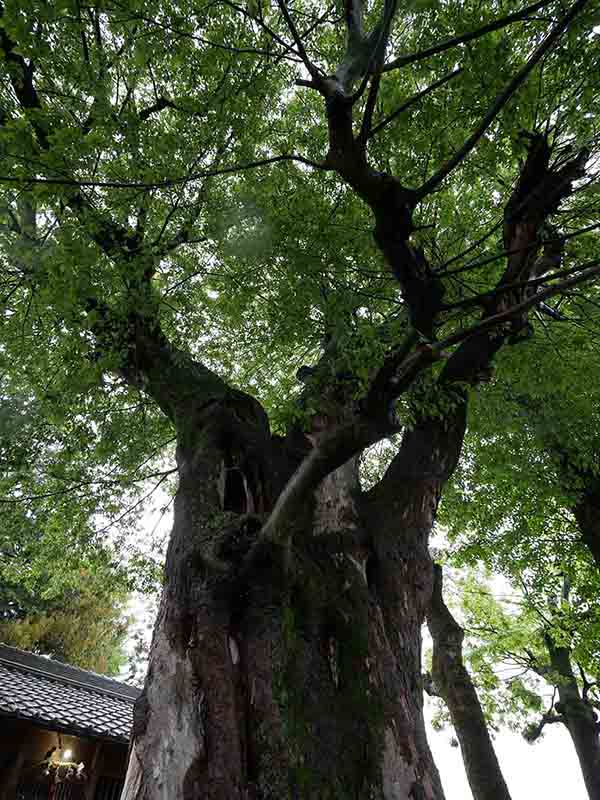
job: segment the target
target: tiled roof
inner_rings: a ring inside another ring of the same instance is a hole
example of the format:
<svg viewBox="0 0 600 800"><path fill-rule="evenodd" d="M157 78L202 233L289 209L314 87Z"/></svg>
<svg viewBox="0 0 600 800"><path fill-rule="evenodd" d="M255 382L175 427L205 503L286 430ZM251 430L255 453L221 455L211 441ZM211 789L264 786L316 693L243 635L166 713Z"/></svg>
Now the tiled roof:
<svg viewBox="0 0 600 800"><path fill-rule="evenodd" d="M0 644L0 714L29 720L41 726L78 735L123 741L128 740L132 724L133 704L141 690L100 675Z"/></svg>

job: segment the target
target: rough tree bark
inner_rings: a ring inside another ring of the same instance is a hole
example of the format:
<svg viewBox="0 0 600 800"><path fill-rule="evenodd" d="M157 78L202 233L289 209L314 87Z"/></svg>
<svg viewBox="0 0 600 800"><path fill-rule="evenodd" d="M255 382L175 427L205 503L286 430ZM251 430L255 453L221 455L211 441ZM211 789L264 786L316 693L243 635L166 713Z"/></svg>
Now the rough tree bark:
<svg viewBox="0 0 600 800"><path fill-rule="evenodd" d="M436 564L434 568L434 586L430 605L427 614L427 622L433 641L432 684L431 693L441 697L449 710L454 728L458 737L467 776L474 800L510 800L510 796L496 756L476 690L463 661L462 646L464 631L456 621L444 602L442 587L443 575L441 566Z"/></svg>
<svg viewBox="0 0 600 800"><path fill-rule="evenodd" d="M570 652L567 647L556 644L551 635L547 634L545 638L553 678L558 690L559 702L555 704L555 710L568 731L576 751L585 784L590 800L600 800L600 738L598 734L597 715L585 696L581 694L572 668Z"/></svg>
<svg viewBox="0 0 600 800"><path fill-rule="evenodd" d="M180 483L166 569L166 584L154 638L144 694L136 706L133 747L124 798L215 798L383 798L397 800L443 798L440 782L425 739L420 678L420 631L432 581L426 542L439 494L430 480L418 480L404 491L404 520L384 510L373 518L378 502L360 493L355 456L329 474L287 523L293 530L292 548L270 541L248 563L263 522L311 447L310 438L292 432L285 440L271 436L259 404L240 393L219 391L197 408L179 402L162 380L156 385L165 410L186 423L178 444ZM335 421L321 415L316 423L319 430ZM152 380L146 377L146 391L153 391ZM136 370L145 362L137 355ZM165 375L164 363L155 375Z"/></svg>
<svg viewBox="0 0 600 800"><path fill-rule="evenodd" d="M142 800L176 798L381 798L385 800L442 800L443 790L426 741L422 707L421 630L434 583L427 543L443 486L457 463L466 425L466 394L457 389L454 410L443 419L424 417L406 435L383 479L368 493L359 492L355 457L332 469L285 519L286 540L272 535L256 552L257 537L263 532L315 453L329 426L343 431L348 399L338 397L340 418L332 418L333 397L322 399L327 412L313 419L314 431L305 436L293 431L285 440L272 437L260 406L248 396L227 389L218 379L179 356L172 362L168 345L157 340L140 324L128 379L142 382L178 427L180 487L176 500L175 522L166 565L166 585L152 648L146 688L136 708L132 756L123 798ZM485 333L468 340L448 362L440 377L445 391L457 380L474 379L498 348L501 338ZM355 439L359 451L365 442Z"/></svg>

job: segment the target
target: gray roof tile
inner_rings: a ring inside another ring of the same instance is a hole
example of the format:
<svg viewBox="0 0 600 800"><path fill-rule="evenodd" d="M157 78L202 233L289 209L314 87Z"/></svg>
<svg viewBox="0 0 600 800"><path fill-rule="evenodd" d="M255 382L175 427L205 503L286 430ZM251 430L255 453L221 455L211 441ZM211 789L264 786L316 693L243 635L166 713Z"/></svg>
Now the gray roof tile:
<svg viewBox="0 0 600 800"><path fill-rule="evenodd" d="M100 675L0 644L0 714L31 720L39 725L82 735L124 741L128 739L132 724L133 704L141 690Z"/></svg>

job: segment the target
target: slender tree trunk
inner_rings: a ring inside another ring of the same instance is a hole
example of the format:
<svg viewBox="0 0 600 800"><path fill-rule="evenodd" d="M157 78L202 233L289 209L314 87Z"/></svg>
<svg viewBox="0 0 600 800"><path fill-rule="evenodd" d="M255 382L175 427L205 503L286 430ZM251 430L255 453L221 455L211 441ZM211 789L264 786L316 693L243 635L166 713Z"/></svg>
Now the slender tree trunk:
<svg viewBox="0 0 600 800"><path fill-rule="evenodd" d="M467 776L474 800L510 800L510 796L495 753L477 693L463 662L462 647L464 632L444 603L442 589L442 566L435 565L434 589L427 617L428 625L433 641L433 655L432 672L433 692L443 699L448 709L461 746L461 750Z"/></svg>
<svg viewBox="0 0 600 800"><path fill-rule="evenodd" d="M581 694L572 669L570 654L568 648L556 645L548 634L545 639L555 680L558 688L559 700L555 707L570 734L578 758L584 781L590 800L600 800L600 741L595 713L592 707Z"/></svg>

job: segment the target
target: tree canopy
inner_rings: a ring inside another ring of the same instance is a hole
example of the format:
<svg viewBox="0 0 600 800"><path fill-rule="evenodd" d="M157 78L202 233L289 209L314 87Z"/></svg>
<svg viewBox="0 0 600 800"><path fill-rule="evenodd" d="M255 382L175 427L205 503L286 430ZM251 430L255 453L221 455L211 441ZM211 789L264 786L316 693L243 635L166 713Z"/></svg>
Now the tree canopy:
<svg viewBox="0 0 600 800"><path fill-rule="evenodd" d="M327 123L318 93L305 87L310 51L318 76L346 63L337 7L298 6L301 31L282 8L217 3L95 4L6 3L1 16L5 73L2 107L3 267L2 374L7 447L4 495L35 495L37 514L43 504L62 521L104 513L116 518L136 482L167 479L156 465L173 437L168 420L138 390L114 378L126 353L131 306L155 316L173 345L195 355L220 376L259 396L276 430L310 410L298 408L296 372L303 364L314 364L325 342L336 341L336 362L318 381L351 373L359 397L407 330L400 284L382 263L362 200L337 173L327 153ZM435 377L450 350L468 334L503 270L502 211L527 148L527 130L547 134L556 168L595 147L597 100L593 79L599 58L593 8L575 17L557 43L546 40L556 9L552 3L506 6L500 22L495 4L412 4L389 32L388 61L374 92L355 86L373 169L401 174L403 185L423 188L412 240L427 256L444 294L434 352L408 400L402 395L398 409L402 422L410 422L415 405L452 403L437 393ZM550 404L564 381L565 427L577 401L582 420L593 429L594 399L584 364L595 363L595 291L582 268L594 269L597 244L594 160L561 212L559 232L549 226L541 238L564 247L559 278L544 275L538 283L571 324L538 313L535 336L524 348L504 350L501 356L503 383L487 387L476 400L488 422L497 412L507 425L520 393L532 393L555 427L560 409ZM467 146L472 130L481 135L442 183L445 164ZM375 3L361 24L368 30L380 11ZM41 447L45 463L30 469ZM143 286L147 276L153 278L150 296ZM103 323L108 310L113 321L110 331ZM561 289L565 277L576 284Z"/></svg>

